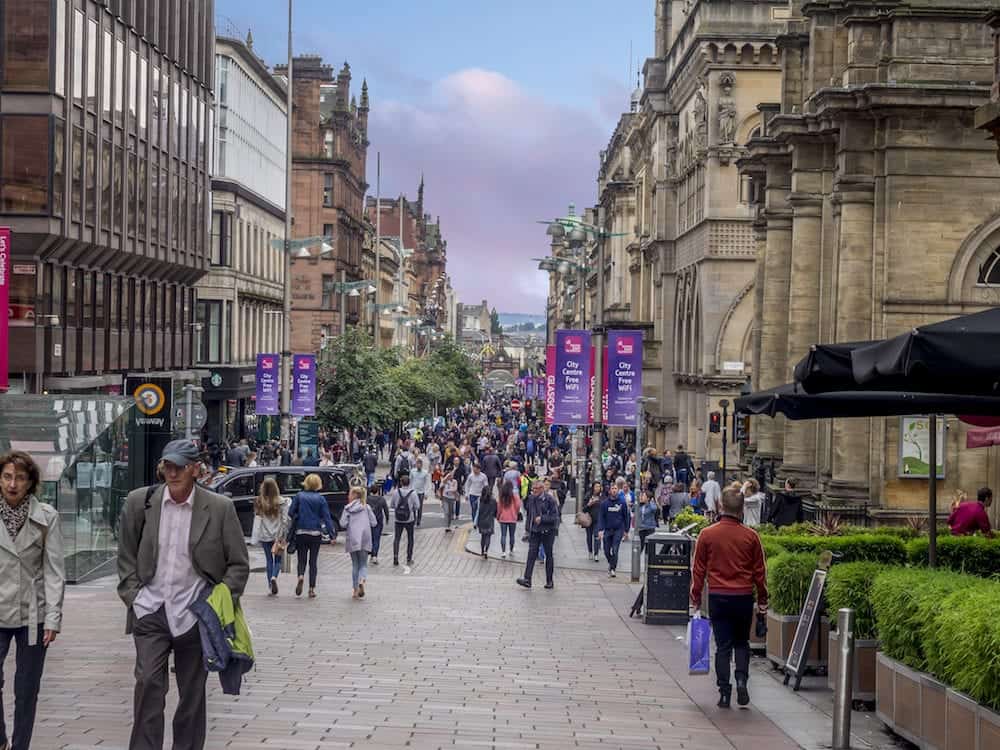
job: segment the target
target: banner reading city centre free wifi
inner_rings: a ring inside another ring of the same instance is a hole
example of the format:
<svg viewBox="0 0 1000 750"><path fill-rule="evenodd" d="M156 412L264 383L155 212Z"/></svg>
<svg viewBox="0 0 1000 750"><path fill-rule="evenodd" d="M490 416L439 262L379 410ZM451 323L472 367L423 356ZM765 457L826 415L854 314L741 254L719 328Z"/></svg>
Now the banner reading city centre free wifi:
<svg viewBox="0 0 1000 750"><path fill-rule="evenodd" d="M636 427L638 399L642 390L642 350L643 332L638 330L614 330L608 332L608 341L604 379L605 423L612 426Z"/></svg>
<svg viewBox="0 0 1000 750"><path fill-rule="evenodd" d="M561 330L556 332L555 359L555 398L553 422L560 425L587 425L590 420L592 357L591 335L589 331L575 330Z"/></svg>

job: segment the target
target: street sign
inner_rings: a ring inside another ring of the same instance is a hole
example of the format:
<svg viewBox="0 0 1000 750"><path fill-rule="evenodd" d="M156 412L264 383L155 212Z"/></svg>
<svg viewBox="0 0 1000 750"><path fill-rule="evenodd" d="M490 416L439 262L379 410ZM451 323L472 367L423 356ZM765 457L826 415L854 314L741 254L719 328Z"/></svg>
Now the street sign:
<svg viewBox="0 0 1000 750"><path fill-rule="evenodd" d="M521 401L518 399L513 399L511 402L511 406L512 410L517 411L521 410Z"/></svg>
<svg viewBox="0 0 1000 750"><path fill-rule="evenodd" d="M191 416L191 427L193 431L197 431L201 429L207 421L207 410L203 404L199 402L192 403ZM186 428L186 405L182 403L174 408L174 430L182 430Z"/></svg>

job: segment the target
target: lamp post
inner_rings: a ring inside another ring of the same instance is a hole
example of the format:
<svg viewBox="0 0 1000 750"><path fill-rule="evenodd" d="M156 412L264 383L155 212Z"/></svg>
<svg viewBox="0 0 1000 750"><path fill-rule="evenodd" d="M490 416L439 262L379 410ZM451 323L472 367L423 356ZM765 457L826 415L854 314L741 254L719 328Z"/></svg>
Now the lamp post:
<svg viewBox="0 0 1000 750"><path fill-rule="evenodd" d="M633 532L631 551L631 566L630 581L635 582L640 581L641 557L641 547L638 532L638 518L639 494L642 490L641 473L645 419L645 404L656 401L656 397L637 397L636 424L636 446L637 458L635 472L635 488L633 500L633 516L636 520Z"/></svg>
<svg viewBox="0 0 1000 750"><path fill-rule="evenodd" d="M345 280L346 270L341 269L341 281L334 283L333 288L334 293L340 294L341 320L340 331L342 335L346 332L346 318L347 314L346 305L346 297L359 297L363 292L367 294L375 294L377 289L373 282L367 279L358 281L349 282Z"/></svg>
<svg viewBox="0 0 1000 750"><path fill-rule="evenodd" d="M730 402L726 399L721 399L719 403L722 408L722 422L721 429L722 447L721 470L721 486L725 487L726 481L726 471L728 420L728 409Z"/></svg>

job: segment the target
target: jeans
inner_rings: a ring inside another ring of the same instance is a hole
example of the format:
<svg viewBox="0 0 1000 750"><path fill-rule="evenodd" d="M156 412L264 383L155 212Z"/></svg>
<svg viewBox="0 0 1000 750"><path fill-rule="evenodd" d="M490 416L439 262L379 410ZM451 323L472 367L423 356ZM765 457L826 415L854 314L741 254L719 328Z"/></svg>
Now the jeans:
<svg viewBox="0 0 1000 750"><path fill-rule="evenodd" d="M645 546L645 542L647 537L656 531L656 529L640 529L638 532L640 542L640 546L642 549L642 554L644 554Z"/></svg>
<svg viewBox="0 0 1000 750"><path fill-rule="evenodd" d="M609 566L609 570L616 570L618 565L619 557L619 549L624 533L624 529L621 528L617 529L608 529L604 530L603 542L604 552L606 558Z"/></svg>
<svg viewBox="0 0 1000 750"><path fill-rule="evenodd" d="M318 559L319 551L322 540L320 536L305 534L297 534L296 538L297 554L297 573L300 578L304 576L308 557L309 579L309 588L315 588L318 574Z"/></svg>
<svg viewBox="0 0 1000 750"><path fill-rule="evenodd" d="M554 533L543 534L538 532L532 532L529 536L529 548L524 577L530 584L535 563L539 556L540 546L545 556L544 558L547 583L553 583L554 567L554 559L553 548L555 537Z"/></svg>
<svg viewBox="0 0 1000 750"><path fill-rule="evenodd" d="M374 472L366 474L366 487L369 488L373 485L375 476Z"/></svg>
<svg viewBox="0 0 1000 750"><path fill-rule="evenodd" d="M735 652L735 675L737 683L748 681L750 656L749 642L751 626L753 618L754 598L751 594L734 595L709 593L709 615L716 642L715 666L717 679L717 685L721 688L730 686L730 662Z"/></svg>
<svg viewBox="0 0 1000 750"><path fill-rule="evenodd" d="M471 517L474 523L475 522L478 508L479 500L479 496L468 495L468 498L470 507Z"/></svg>
<svg viewBox="0 0 1000 750"><path fill-rule="evenodd" d="M452 499L444 498L442 502L442 508L444 513L446 528L450 528L454 518L454 503Z"/></svg>
<svg viewBox="0 0 1000 750"><path fill-rule="evenodd" d="M31 743L39 689L47 649L42 645L43 635L43 626L39 624L37 632L37 645L28 646L28 627L12 628L0 628L0 688L4 685L3 672L3 665L9 650L12 639L16 641L16 670L14 682L14 722L12 750L28 750ZM0 693L0 743L5 743L8 737L5 723L3 701Z"/></svg>
<svg viewBox="0 0 1000 750"><path fill-rule="evenodd" d="M266 565L266 580L269 587L271 579L276 579L279 575L281 569L282 557L283 555L280 553L276 555L272 553L274 541L262 541L261 544L265 555Z"/></svg>
<svg viewBox="0 0 1000 750"><path fill-rule="evenodd" d="M350 553L352 565L352 580L353 588L357 590L360 580L367 580L367 574L368 552L364 550L359 550Z"/></svg>
<svg viewBox="0 0 1000 750"><path fill-rule="evenodd" d="M412 562L413 558L414 540L414 522L403 523L395 522L395 532L393 542L393 551L394 561L398 561L399 555L399 549L401 538L404 532L407 534L407 563Z"/></svg>
<svg viewBox="0 0 1000 750"><path fill-rule="evenodd" d="M460 512L461 500L460 496L455 498L454 503L454 519L458 520L460 517Z"/></svg>
<svg viewBox="0 0 1000 750"><path fill-rule="evenodd" d="M598 536L599 533L596 521L592 521L591 525L585 529L585 533L588 552L591 556L599 553L601 548Z"/></svg>
<svg viewBox="0 0 1000 750"><path fill-rule="evenodd" d="M426 493L418 493L419 505L416 522L417 526L421 525L423 509L426 496Z"/></svg>
<svg viewBox="0 0 1000 750"><path fill-rule="evenodd" d="M376 526L372 527L372 546L371 557L377 557L380 549L382 533L384 529L384 523L380 517Z"/></svg>
<svg viewBox="0 0 1000 750"><path fill-rule="evenodd" d="M516 530L516 522L500 522L501 544L501 548L505 553L507 550L507 537L509 536L510 551L513 552L514 550Z"/></svg>

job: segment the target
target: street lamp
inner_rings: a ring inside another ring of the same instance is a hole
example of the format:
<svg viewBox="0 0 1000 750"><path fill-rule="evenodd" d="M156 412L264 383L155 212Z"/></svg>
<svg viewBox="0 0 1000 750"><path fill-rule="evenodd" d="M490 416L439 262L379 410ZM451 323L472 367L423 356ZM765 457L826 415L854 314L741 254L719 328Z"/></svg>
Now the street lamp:
<svg viewBox="0 0 1000 750"><path fill-rule="evenodd" d="M641 489L641 481L644 431L645 423L645 403L657 402L655 397L640 397L636 399L637 403L636 422L636 445L637 457L635 473L635 490L633 500L633 516L636 520L632 541L631 556L632 562L630 580L637 583L640 579L641 549L638 531L638 520L637 516L639 496ZM655 501L651 497L650 502Z"/></svg>

